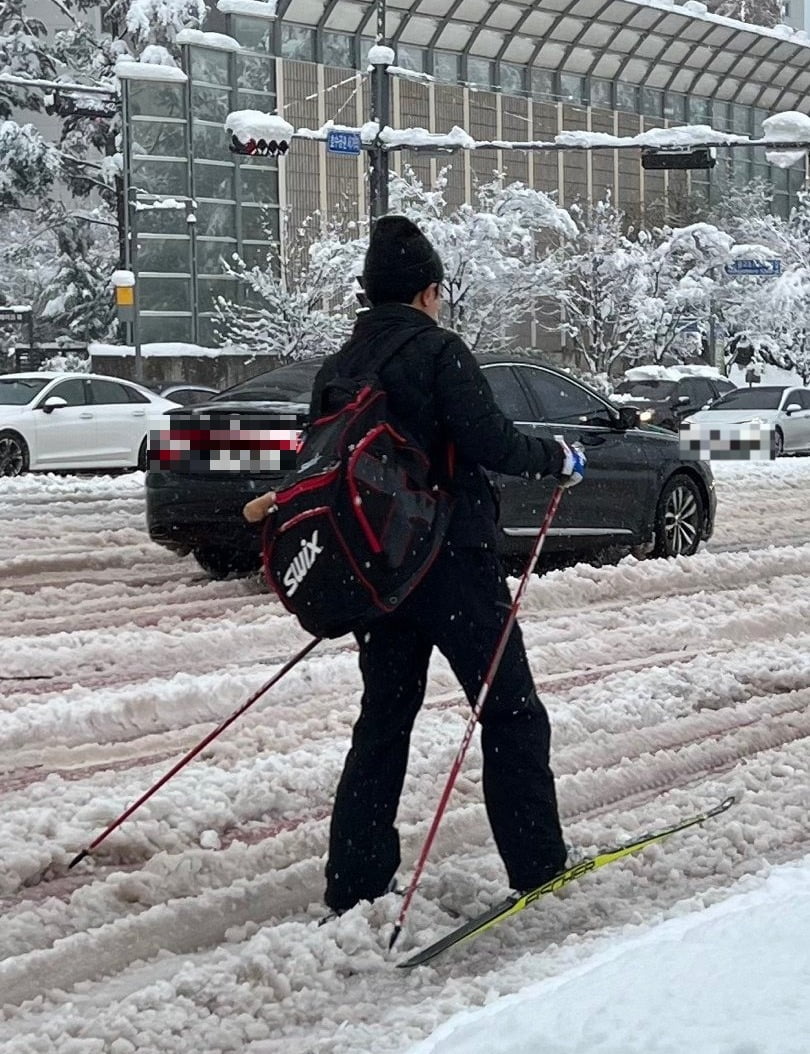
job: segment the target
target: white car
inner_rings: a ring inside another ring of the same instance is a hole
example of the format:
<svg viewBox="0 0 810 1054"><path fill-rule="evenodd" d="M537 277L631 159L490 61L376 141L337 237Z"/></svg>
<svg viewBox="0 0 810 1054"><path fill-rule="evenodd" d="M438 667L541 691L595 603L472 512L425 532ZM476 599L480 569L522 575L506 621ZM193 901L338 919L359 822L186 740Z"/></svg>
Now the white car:
<svg viewBox="0 0 810 1054"><path fill-rule="evenodd" d="M810 389L782 386L755 386L737 389L725 395L708 407L688 417L686 423L697 423L720 427L755 422L760 422L775 428L776 454L810 452Z"/></svg>
<svg viewBox="0 0 810 1054"><path fill-rule="evenodd" d="M0 476L16 476L29 470L63 470L146 467L147 438L150 430L158 427L161 415L178 405L138 385L121 379L90 374L46 372L32 372L0 375Z"/></svg>

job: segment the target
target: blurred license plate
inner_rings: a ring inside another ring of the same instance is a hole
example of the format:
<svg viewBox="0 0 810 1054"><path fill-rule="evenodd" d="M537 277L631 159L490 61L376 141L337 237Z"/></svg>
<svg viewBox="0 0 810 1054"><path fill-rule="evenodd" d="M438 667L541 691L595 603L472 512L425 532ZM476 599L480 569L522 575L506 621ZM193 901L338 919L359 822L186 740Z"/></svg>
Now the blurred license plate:
<svg viewBox="0 0 810 1054"><path fill-rule="evenodd" d="M773 425L758 421L736 424L711 425L705 422L688 422L681 425L679 432L681 457L686 460L765 461L776 458L776 433Z"/></svg>
<svg viewBox="0 0 810 1054"><path fill-rule="evenodd" d="M173 415L167 419L167 427L150 431L149 468L153 470L169 470L173 472L260 473L287 472L295 469L296 455L304 422L304 414L290 414L259 415Z"/></svg>

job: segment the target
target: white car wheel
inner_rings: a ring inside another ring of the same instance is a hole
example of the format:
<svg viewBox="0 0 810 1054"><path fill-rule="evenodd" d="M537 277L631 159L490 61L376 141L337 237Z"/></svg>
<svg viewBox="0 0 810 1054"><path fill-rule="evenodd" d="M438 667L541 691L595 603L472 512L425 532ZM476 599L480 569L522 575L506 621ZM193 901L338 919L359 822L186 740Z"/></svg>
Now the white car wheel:
<svg viewBox="0 0 810 1054"><path fill-rule="evenodd" d="M20 435L12 432L0 432L0 476L12 477L21 475L27 471L29 466L29 453L27 445Z"/></svg>

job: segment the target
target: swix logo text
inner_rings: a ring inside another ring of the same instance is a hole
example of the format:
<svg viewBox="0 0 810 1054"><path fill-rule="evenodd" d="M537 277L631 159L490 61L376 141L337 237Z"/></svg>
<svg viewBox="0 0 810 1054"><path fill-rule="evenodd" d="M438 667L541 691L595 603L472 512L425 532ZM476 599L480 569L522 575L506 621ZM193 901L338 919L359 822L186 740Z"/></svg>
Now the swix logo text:
<svg viewBox="0 0 810 1054"><path fill-rule="evenodd" d="M318 532L316 529L309 540L301 539L301 552L295 556L285 573L282 580L285 587L287 597L291 597L297 590L313 565L317 557L323 550L318 544Z"/></svg>

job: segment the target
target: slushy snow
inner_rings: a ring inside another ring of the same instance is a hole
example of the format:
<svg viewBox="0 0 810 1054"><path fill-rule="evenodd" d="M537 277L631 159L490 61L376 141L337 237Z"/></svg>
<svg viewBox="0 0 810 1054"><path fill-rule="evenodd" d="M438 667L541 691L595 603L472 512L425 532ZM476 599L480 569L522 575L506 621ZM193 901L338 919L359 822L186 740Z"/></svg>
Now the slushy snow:
<svg viewBox="0 0 810 1054"><path fill-rule="evenodd" d="M255 578L208 583L191 557L178 558L150 543L144 528L143 476L28 476L0 483L0 845L0 1049L5 1054L189 1053L344 1054L484 1054L806 1054L810 821L810 532L806 515L810 459L788 458L772 463L717 465L717 533L696 557L575 566L531 581L520 618L529 661L554 726L553 758L566 837L579 853L623 841L737 795L731 812L591 875L425 968L403 973L395 963L504 896L506 881L482 806L480 749L475 738L395 953L386 947L401 901L394 893L319 928L330 804L358 708L361 689L353 640L325 641L279 685L162 789L85 861L69 872L70 858L271 676L308 638ZM399 813L405 881L423 841L441 782L458 748L468 710L446 661L435 658L411 746L411 762Z"/></svg>

